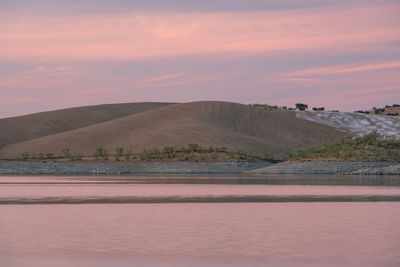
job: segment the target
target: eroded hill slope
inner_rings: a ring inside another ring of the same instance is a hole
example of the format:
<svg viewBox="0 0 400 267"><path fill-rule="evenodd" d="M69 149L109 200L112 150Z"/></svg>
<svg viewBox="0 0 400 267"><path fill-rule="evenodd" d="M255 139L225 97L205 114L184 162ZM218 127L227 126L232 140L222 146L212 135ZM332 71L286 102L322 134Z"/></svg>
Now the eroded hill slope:
<svg viewBox="0 0 400 267"><path fill-rule="evenodd" d="M72 130L62 132L14 144L9 145L0 150L0 157L5 158L18 157L22 152L39 153L45 153L49 152L59 154L62 149L68 148L74 153L81 153L85 155L92 155L97 146L102 146L113 152L116 146L122 146L126 149L131 149L135 152L139 152L144 149L159 148L166 146L195 143L205 147L225 146L230 149L242 149L256 153L273 152L276 159L282 159L287 152L296 150L301 147L320 144L338 139L346 134L331 127L298 118L294 111L269 111L236 103L207 101L181 104L175 104L154 108L123 117Z"/></svg>
<svg viewBox="0 0 400 267"><path fill-rule="evenodd" d="M125 103L121 104L109 104L90 106L79 107L45 112L36 113L28 115L8 118L0 119L0 147L33 139L51 135L76 129L111 120L140 112L154 108L168 105L170 103Z"/></svg>

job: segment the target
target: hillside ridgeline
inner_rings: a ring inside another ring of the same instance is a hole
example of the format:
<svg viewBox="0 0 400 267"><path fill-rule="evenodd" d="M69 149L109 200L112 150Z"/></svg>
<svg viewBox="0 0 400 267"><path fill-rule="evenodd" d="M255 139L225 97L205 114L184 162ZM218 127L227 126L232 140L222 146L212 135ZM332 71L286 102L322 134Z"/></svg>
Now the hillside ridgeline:
<svg viewBox="0 0 400 267"><path fill-rule="evenodd" d="M28 132L21 138L6 142L6 146L0 149L0 158L18 158L25 152L36 155L50 153L57 156L65 149L83 156L91 156L99 146L109 151L114 151L118 147L124 147L125 151L130 150L134 153L140 153L145 150L154 149L160 150L168 146L180 146L190 144L197 144L204 148L215 147L224 147L230 150L242 150L248 153L263 155L267 153L272 154L274 159L283 159L288 152L292 152L304 147L315 146L334 141L347 134L334 128L297 118L294 111L268 111L263 109L235 103L206 101L180 104L143 103L152 107L138 112L124 116L99 122L86 125L74 119L68 120L71 125L64 131L59 128L55 130L47 130L45 123L32 125L25 128ZM7 134L2 133L4 141L17 133L20 129L6 125L0 121L1 126ZM55 120L52 125L56 125L66 117L73 116L64 110L65 114L58 116L59 110L50 116ZM86 116L84 110L80 110L76 116L80 118ZM99 113L105 114L109 112L99 106ZM118 104L112 108L118 109ZM36 134L42 131L46 134ZM91 115L93 119L97 115Z"/></svg>
<svg viewBox="0 0 400 267"><path fill-rule="evenodd" d="M109 104L88 106L64 109L60 110L43 112L22 116L0 119L0 147L25 141L68 131L108 121L141 112L151 109L172 104L170 103L123 103L119 104Z"/></svg>

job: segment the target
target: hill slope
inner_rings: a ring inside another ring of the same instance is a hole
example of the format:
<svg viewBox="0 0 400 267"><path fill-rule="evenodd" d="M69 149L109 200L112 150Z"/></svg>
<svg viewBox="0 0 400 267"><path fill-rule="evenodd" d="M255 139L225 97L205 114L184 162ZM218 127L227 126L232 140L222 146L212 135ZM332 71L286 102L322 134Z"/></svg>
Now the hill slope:
<svg viewBox="0 0 400 267"><path fill-rule="evenodd" d="M346 134L331 127L304 120L296 117L296 113L291 111L269 111L240 104L224 102L192 102L194 103L176 104L154 108L116 119L80 128L9 145L0 150L0 158L15 157L26 151L31 152L55 153L59 154L61 150L67 147L74 153L82 153L86 155L92 155L97 146L103 146L113 152L116 146L122 146L126 149L131 149L136 152L151 148L161 148L165 146L196 143L204 147L224 146L233 149L242 149L256 153L273 152L275 158L282 159L287 152L296 150L301 147L320 144L337 139Z"/></svg>
<svg viewBox="0 0 400 267"><path fill-rule="evenodd" d="M79 107L38 113L22 116L0 119L0 147L11 144L22 142L28 140L76 129L95 124L111 120L140 112L154 108L167 105L170 103L124 103L122 104L110 104Z"/></svg>

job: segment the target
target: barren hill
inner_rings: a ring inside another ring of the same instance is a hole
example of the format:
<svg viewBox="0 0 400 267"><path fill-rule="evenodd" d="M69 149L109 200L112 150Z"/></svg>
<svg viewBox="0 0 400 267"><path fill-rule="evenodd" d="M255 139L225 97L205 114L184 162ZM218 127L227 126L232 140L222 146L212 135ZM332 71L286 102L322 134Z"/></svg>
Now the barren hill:
<svg viewBox="0 0 400 267"><path fill-rule="evenodd" d="M51 111L36 113L28 115L9 118L0 119L0 147L7 145L21 142L32 139L55 134L111 120L140 112L154 108L164 106L171 103L124 103L120 104L109 104L88 106Z"/></svg>
<svg viewBox="0 0 400 267"><path fill-rule="evenodd" d="M70 125L69 130L9 145L0 150L0 158L19 156L23 152L45 153L49 152L59 154L62 149L69 148L74 153L81 153L85 155L92 155L97 146L102 146L113 152L116 146L122 146L126 149L131 149L135 152L139 152L144 149L159 148L166 146L196 143L204 147L210 147L223 146L232 149L242 149L256 153L273 152L275 158L281 159L288 152L305 146L316 145L337 139L345 134L331 127L298 118L294 111L267 111L263 109L235 103L223 102L194 102L190 103L166 105L153 108L122 117L83 127L79 123ZM76 116L83 115L84 111L80 111ZM39 126L38 131L42 130Z"/></svg>

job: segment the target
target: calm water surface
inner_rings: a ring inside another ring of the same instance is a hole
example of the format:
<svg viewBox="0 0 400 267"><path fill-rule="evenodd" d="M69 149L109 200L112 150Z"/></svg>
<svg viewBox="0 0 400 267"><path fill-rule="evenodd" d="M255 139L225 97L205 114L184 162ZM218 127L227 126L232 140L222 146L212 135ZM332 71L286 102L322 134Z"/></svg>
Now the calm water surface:
<svg viewBox="0 0 400 267"><path fill-rule="evenodd" d="M375 202L360 200L359 196L400 196L399 178L354 178L350 184L341 177L273 177L269 178L151 177L0 177L0 266L291 266L400 266L400 202L395 200ZM331 197L348 196L349 202L298 202L296 196L301 196L306 200L321 196ZM249 203L249 199L267 196L282 197L286 201ZM111 203L93 204L84 204L86 199L102 198ZM141 200L166 197L163 203L143 204ZM184 199L186 203L171 203L169 197ZM205 203L209 199L222 198L224 203ZM137 203L123 203L133 197L137 198ZM22 199L25 204L9 204ZM123 201L119 204L112 202L115 198ZM241 201L229 202L239 196ZM72 198L76 204L66 204ZM44 198L48 204L39 204Z"/></svg>

